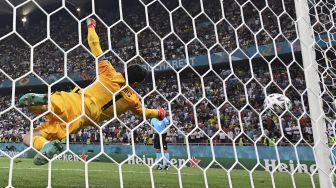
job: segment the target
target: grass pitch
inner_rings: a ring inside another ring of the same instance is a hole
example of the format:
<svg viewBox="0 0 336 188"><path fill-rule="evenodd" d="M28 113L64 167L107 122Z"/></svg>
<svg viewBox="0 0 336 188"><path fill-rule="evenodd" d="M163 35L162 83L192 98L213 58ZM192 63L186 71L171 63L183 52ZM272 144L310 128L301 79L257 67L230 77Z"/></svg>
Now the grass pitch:
<svg viewBox="0 0 336 188"><path fill-rule="evenodd" d="M48 165L40 166L36 166L32 163L32 159L19 159L14 165L12 185L17 188L25 188L29 187L34 188L47 187L48 183ZM55 161L52 163L51 182L53 188L72 187L85 187L85 166L83 162L65 161ZM222 169L214 168L210 168L205 173L199 168L184 167L181 171L182 184L184 188L200 188L205 187L204 175L206 175L209 187L229 187L228 178L228 173ZM118 165L113 163L93 162L88 165L88 178L90 187L99 188L109 188L120 187L120 176L118 170ZM126 164L121 166L122 172L122 176L125 188L146 188L151 187L150 169L146 166L140 165L132 165ZM296 187L308 188L313 186L311 177L307 174L296 174L292 177L287 173L282 173L278 172L274 174L274 180L277 188L284 188L293 187L293 179ZM172 167L167 171L158 171L153 169L154 187L165 188L174 188L179 187L179 179L177 170ZM233 170L230 174L233 187L242 188L251 187L251 181L250 176L247 171L241 170ZM272 187L272 181L269 173L262 171L256 171L252 173L254 187L260 188L268 188ZM0 187L6 187L8 184L9 169L10 161L4 158L0 158ZM314 176L313 181L316 187L319 187L317 176Z"/></svg>

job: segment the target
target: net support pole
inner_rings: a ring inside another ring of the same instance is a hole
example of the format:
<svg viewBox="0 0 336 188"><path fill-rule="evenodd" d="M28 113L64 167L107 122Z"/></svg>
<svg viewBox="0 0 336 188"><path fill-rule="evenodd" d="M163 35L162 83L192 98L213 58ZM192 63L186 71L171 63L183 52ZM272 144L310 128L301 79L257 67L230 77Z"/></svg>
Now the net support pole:
<svg viewBox="0 0 336 188"><path fill-rule="evenodd" d="M307 0L294 0L295 4L295 8L301 49L303 64L308 97L308 103L309 107L313 133L314 143L314 149L318 171L320 187L326 188L333 187L330 174L332 165L331 167L330 155L328 145L328 139L326 133L326 125L324 119L324 114L322 105L321 92L319 81L318 68L314 46L315 42L313 36L314 34L310 19L309 13L309 9Z"/></svg>

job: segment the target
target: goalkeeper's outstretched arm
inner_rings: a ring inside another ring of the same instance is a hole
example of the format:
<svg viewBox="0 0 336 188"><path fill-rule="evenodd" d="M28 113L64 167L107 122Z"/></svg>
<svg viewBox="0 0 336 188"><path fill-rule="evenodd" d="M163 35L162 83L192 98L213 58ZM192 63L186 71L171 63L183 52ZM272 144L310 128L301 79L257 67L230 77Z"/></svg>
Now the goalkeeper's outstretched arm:
<svg viewBox="0 0 336 188"><path fill-rule="evenodd" d="M88 18L87 21L88 30L88 34L87 38L89 46L91 51L97 58L99 56L104 53L103 52L101 48L100 41L98 36L95 30L96 25L96 21L94 19L90 18Z"/></svg>
<svg viewBox="0 0 336 188"><path fill-rule="evenodd" d="M161 120L165 117L166 113L166 112L163 108L159 107L156 109L151 109L142 107L142 105L140 104L133 106L133 108L131 108L131 111L139 116L142 116L143 112L145 113L145 117L148 118L159 118L157 119Z"/></svg>
<svg viewBox="0 0 336 188"><path fill-rule="evenodd" d="M97 57L103 54L103 51L101 47L99 38L95 30L96 25L96 21L94 19L90 18L88 18L87 21L88 30L88 34L87 38L90 49L94 56ZM115 70L111 63L110 63L106 60L102 58L98 63L99 67L98 65L99 74L103 74L107 75L112 76L114 75L116 71Z"/></svg>

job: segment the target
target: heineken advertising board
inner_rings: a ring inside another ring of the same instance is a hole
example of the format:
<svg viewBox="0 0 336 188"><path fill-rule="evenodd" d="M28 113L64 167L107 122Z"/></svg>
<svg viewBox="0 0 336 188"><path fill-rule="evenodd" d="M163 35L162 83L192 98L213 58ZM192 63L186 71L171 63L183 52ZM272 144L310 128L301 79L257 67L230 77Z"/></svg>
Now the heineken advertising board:
<svg viewBox="0 0 336 188"><path fill-rule="evenodd" d="M227 169L231 168L242 169L240 168L253 169L271 171L275 170L281 172L287 171L301 173L310 173L316 169L312 148L308 146L297 146L296 148L288 146L271 147L265 146L260 146L256 147L250 146L235 146L236 158L233 146L225 146L219 145L212 148L206 145L189 145L190 157L189 159L186 145L169 145L169 150L171 158L170 163L177 167L184 165L188 167L194 167L199 166L203 168L208 166L216 168L223 167ZM72 152L67 152L59 156L55 156L56 160L75 161L83 161L92 160L95 162L112 162L141 165L153 165L155 162L155 155L153 146L140 144L135 146L136 155L133 154L131 145L118 144L110 145L104 145L104 151L106 155L101 155L97 156L100 152L100 145L70 144L70 148ZM6 155L13 157L15 156L27 158L31 158L37 153L33 150L28 150L27 152L19 153L27 148L22 144L0 143L0 148L5 153L0 153L0 157L6 157ZM10 146L14 146L16 151L11 151L5 150Z"/></svg>

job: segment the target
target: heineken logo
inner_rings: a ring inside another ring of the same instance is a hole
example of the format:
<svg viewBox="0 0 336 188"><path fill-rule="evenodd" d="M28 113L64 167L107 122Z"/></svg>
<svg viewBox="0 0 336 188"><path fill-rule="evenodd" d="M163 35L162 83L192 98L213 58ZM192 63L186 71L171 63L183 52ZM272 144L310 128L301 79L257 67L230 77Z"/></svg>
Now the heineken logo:
<svg viewBox="0 0 336 188"><path fill-rule="evenodd" d="M85 154L85 153L81 153L83 154L79 155L82 160L86 161L88 156L88 155Z"/></svg>
<svg viewBox="0 0 336 188"><path fill-rule="evenodd" d="M128 160L128 164L146 164L150 166L154 164L155 160L155 158L151 157L147 157L144 155L143 154L142 158L135 157L133 156L132 158L131 155L128 155L128 157L131 157L130 160ZM185 164L187 160L186 159L178 158L171 158L170 161L171 165L173 165L179 167Z"/></svg>
<svg viewBox="0 0 336 188"><path fill-rule="evenodd" d="M193 168L198 166L197 165L200 163L201 160L197 159L194 155L190 161L189 160L190 166L191 167Z"/></svg>
<svg viewBox="0 0 336 188"><path fill-rule="evenodd" d="M0 152L0 157L8 157L5 155L7 155L12 158L19 155L21 153L17 151L2 151L4 152ZM21 154L19 157L23 157L24 158L28 157L28 154L26 153Z"/></svg>
<svg viewBox="0 0 336 188"><path fill-rule="evenodd" d="M312 165L294 163L293 160L289 160L288 163L280 163L278 166L278 161L276 160L264 159L265 166L265 170L269 172L273 171L275 169L276 171L283 172L294 172L294 171L297 173L312 173L314 172L316 168L316 164L310 164ZM294 170L298 170L296 171Z"/></svg>
<svg viewBox="0 0 336 188"><path fill-rule="evenodd" d="M70 153L66 153L58 156L56 155L53 156L57 158L55 160L73 161L80 161L81 158L83 160L86 161L88 157L89 156L84 153L79 154L81 155L75 155Z"/></svg>

